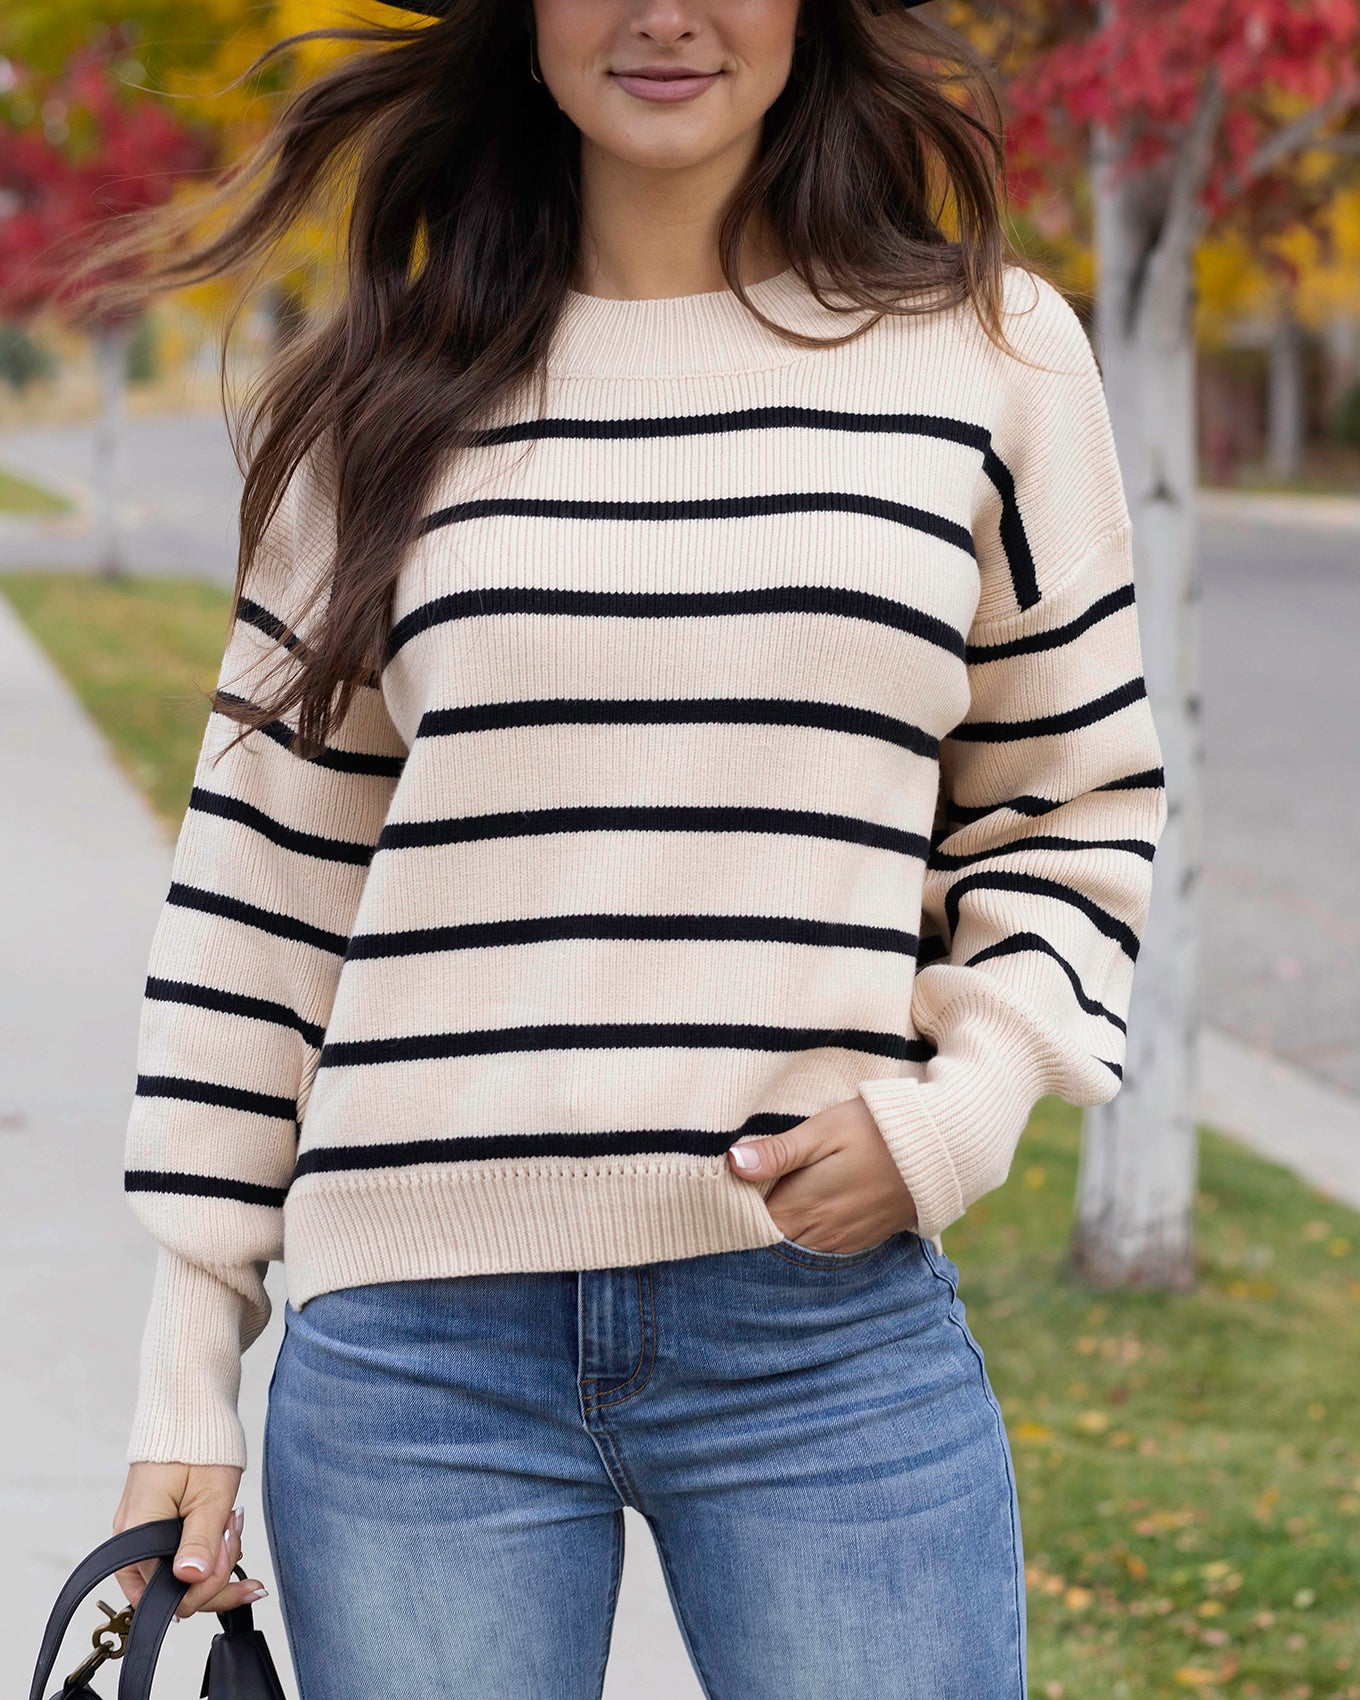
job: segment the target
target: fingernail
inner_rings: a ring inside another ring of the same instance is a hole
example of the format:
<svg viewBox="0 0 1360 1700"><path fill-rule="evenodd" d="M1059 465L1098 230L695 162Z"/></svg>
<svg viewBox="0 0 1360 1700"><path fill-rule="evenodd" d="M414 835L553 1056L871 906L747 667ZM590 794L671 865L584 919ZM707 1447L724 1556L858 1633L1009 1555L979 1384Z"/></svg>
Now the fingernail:
<svg viewBox="0 0 1360 1700"><path fill-rule="evenodd" d="M175 1569L180 1570L190 1570L201 1577L207 1574L207 1565L203 1560L192 1557L185 1557L176 1561Z"/></svg>
<svg viewBox="0 0 1360 1700"><path fill-rule="evenodd" d="M268 1597L268 1589L261 1587L253 1592L245 1596L243 1603L252 1604L261 1599Z"/></svg>
<svg viewBox="0 0 1360 1700"><path fill-rule="evenodd" d="M243 1528L244 1512L244 1507L239 1505L233 1509L232 1518L238 1535Z"/></svg>
<svg viewBox="0 0 1360 1700"><path fill-rule="evenodd" d="M738 1142L730 1148L734 1160L738 1168L746 1170L753 1170L759 1166L759 1159L758 1154Z"/></svg>

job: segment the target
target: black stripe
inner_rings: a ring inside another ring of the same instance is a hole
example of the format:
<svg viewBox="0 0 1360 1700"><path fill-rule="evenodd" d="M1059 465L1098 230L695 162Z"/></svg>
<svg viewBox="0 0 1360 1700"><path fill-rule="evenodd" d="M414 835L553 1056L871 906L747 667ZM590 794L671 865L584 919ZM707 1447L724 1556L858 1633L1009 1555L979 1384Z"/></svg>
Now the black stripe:
<svg viewBox="0 0 1360 1700"><path fill-rule="evenodd" d="M984 427L950 417L927 414L861 412L790 405L770 405L698 414L592 419L552 416L481 428L469 436L470 445L481 447L536 440L642 440L718 434L756 429L803 428L929 436L984 452L990 445L990 432Z"/></svg>
<svg viewBox="0 0 1360 1700"><path fill-rule="evenodd" d="M957 936L960 899L972 889L1004 890L1051 897L1068 903L1085 914L1100 931L1118 942L1130 959L1136 960L1140 938L1135 931L1084 894L1061 882L1013 870L987 869L965 876L953 882L946 892L945 905L951 937Z"/></svg>
<svg viewBox="0 0 1360 1700"><path fill-rule="evenodd" d="M1115 1062L1102 1058L1095 1058L1100 1062L1114 1074L1116 1078L1122 1081L1123 1075L1123 1069L1121 1065Z"/></svg>
<svg viewBox="0 0 1360 1700"><path fill-rule="evenodd" d="M235 993L193 982L172 980L150 976L146 981L145 996L151 999L179 1003L268 1022L294 1030L309 1044L319 1049L325 1036L323 1026L305 1020L287 1005L267 999Z"/></svg>
<svg viewBox="0 0 1360 1700"><path fill-rule="evenodd" d="M234 796L215 792L196 785L191 790L189 807L196 811L232 821L252 829L279 847L321 860L367 867L373 855L373 845L322 836L289 827L252 805Z"/></svg>
<svg viewBox="0 0 1360 1700"><path fill-rule="evenodd" d="M244 595L238 605L236 619L241 623L254 626L288 650L296 649L304 656L310 653L307 646L287 624L263 605ZM361 689L381 689L381 679L372 670L358 682Z"/></svg>
<svg viewBox="0 0 1360 1700"><path fill-rule="evenodd" d="M1100 622L1122 608L1135 606L1134 585L1128 583L1102 596L1081 614L1065 624L1000 643L990 644L967 644L966 661L971 666L1020 655L1026 655L1066 645Z"/></svg>
<svg viewBox="0 0 1360 1700"><path fill-rule="evenodd" d="M319 767L342 772L392 778L400 777L406 757L350 751L328 746L314 756L304 759ZM296 731L283 721L277 718L255 729L291 752L296 739ZM249 700L229 691L219 689L218 696L235 704L244 704Z"/></svg>
<svg viewBox="0 0 1360 1700"><path fill-rule="evenodd" d="M1028 794L1022 794L999 802L972 806L961 805L951 799L948 803L947 810L950 820L966 825L1003 809L1035 817L1065 806L1076 798L1049 798ZM1102 783L1082 795L1125 789L1164 789L1164 770L1159 767Z"/></svg>
<svg viewBox="0 0 1360 1700"><path fill-rule="evenodd" d="M756 589L708 592L645 592L593 591L532 586L490 587L446 594L415 607L389 630L386 660L417 635L446 622L476 617L514 615L627 618L631 619L725 617L791 613L858 619L906 632L962 659L966 642L956 627L915 607L877 595L829 585L787 585Z"/></svg>
<svg viewBox="0 0 1360 1700"><path fill-rule="evenodd" d="M276 936L301 942L343 957L348 936L329 932L282 913L268 910L241 900L179 882L172 882L167 893L167 902L181 907L238 921Z"/></svg>
<svg viewBox="0 0 1360 1700"><path fill-rule="evenodd" d="M880 518L935 537L975 558L975 545L970 529L942 516L910 505L863 493L817 490L710 498L608 501L564 498L490 497L453 504L426 516L418 530L424 532L482 517L516 516L587 521L693 522L804 513L855 513Z"/></svg>
<svg viewBox="0 0 1360 1700"><path fill-rule="evenodd" d="M874 711L832 703L756 698L605 699L584 698L477 704L465 707L424 711L417 732L418 737L542 725L746 724L797 725L878 738L926 757L936 757L940 741L917 726Z"/></svg>
<svg viewBox="0 0 1360 1700"><path fill-rule="evenodd" d="M918 970L934 962L949 958L949 946L939 934L923 935L917 956L917 966Z"/></svg>
<svg viewBox="0 0 1360 1700"><path fill-rule="evenodd" d="M554 417L522 421L477 431L469 438L475 447L542 439L631 440L704 435L755 429L798 428L925 436L966 446L980 452L984 472L997 491L1001 504L999 531L1019 606L1024 609L1040 599L1036 570L1019 509L1013 475L992 446L991 432L984 427L949 417L918 413L871 413L781 405L700 414L646 418L631 417L597 420Z"/></svg>
<svg viewBox="0 0 1360 1700"><path fill-rule="evenodd" d="M784 1132L800 1124L807 1117L770 1113L750 1116L738 1130L677 1129L531 1133L449 1137L338 1147L317 1147L299 1154L293 1179L312 1173L410 1166L423 1163L550 1157L619 1157L661 1152L710 1156L723 1154L738 1138Z"/></svg>
<svg viewBox="0 0 1360 1700"><path fill-rule="evenodd" d="M714 805L585 805L545 809L501 812L421 821L387 822L380 835L377 848L385 850L570 832L617 831L727 832L781 834L856 843L917 858L925 857L929 843L923 835L852 817L806 810Z"/></svg>
<svg viewBox="0 0 1360 1700"><path fill-rule="evenodd" d="M237 607L237 619L242 623L253 626L276 642L282 644L285 648L292 649L301 645L301 641L293 630L281 619L266 607L248 596L242 596Z"/></svg>
<svg viewBox="0 0 1360 1700"><path fill-rule="evenodd" d="M906 1060L926 1060L934 1051L925 1040L910 1041L899 1035L848 1029L795 1028L750 1024L674 1023L561 1023L449 1033L426 1033L363 1041L328 1042L322 1049L319 1067L570 1049L704 1048L789 1052L836 1048Z"/></svg>
<svg viewBox="0 0 1360 1700"><path fill-rule="evenodd" d="M1036 568L1018 504L1013 477L1005 463L990 447L990 438L983 459L983 469L995 487L1001 500L1002 508L999 524L999 534L1010 572L1015 599L1020 609L1027 609L1040 599Z"/></svg>
<svg viewBox="0 0 1360 1700"><path fill-rule="evenodd" d="M947 736L956 740L987 742L1013 741L1037 736L1056 735L1087 727L1145 698L1147 694L1145 679L1139 676L1088 702L1058 713L1015 722L961 722Z"/></svg>
<svg viewBox="0 0 1360 1700"><path fill-rule="evenodd" d="M1101 1017L1123 1032L1127 1031L1126 1022L1096 999L1086 993L1075 969L1050 942L1034 932L1019 932L1000 940L969 957L967 965L972 966L1000 956L1029 951L1042 952L1058 964L1069 980L1076 1000L1086 1013Z"/></svg>
<svg viewBox="0 0 1360 1700"><path fill-rule="evenodd" d="M877 926L844 924L798 918L743 915L632 915L607 913L536 917L354 935L347 954L354 959L422 954L435 951L532 944L565 939L748 942L774 942L895 952L914 957L918 942L915 934Z"/></svg>
<svg viewBox="0 0 1360 1700"><path fill-rule="evenodd" d="M224 1199L276 1208L282 1208L287 1190L243 1181L176 1171L126 1170L123 1188L128 1192L151 1192Z"/></svg>
<svg viewBox="0 0 1360 1700"><path fill-rule="evenodd" d="M1084 840L1052 835L1032 835L966 854L947 854L937 850L929 857L928 867L942 871L955 870L993 857L1043 850L1079 851L1105 849L1126 851L1152 862L1155 848L1151 842L1135 839L1099 840Z"/></svg>
<svg viewBox="0 0 1360 1700"><path fill-rule="evenodd" d="M1165 771L1161 766L1108 781L1093 789L1100 791L1108 791L1139 788L1165 789Z"/></svg>
<svg viewBox="0 0 1360 1700"><path fill-rule="evenodd" d="M134 1093L141 1097L170 1098L247 1112L292 1121L296 1121L296 1102L291 1098L226 1086L185 1077L138 1074Z"/></svg>

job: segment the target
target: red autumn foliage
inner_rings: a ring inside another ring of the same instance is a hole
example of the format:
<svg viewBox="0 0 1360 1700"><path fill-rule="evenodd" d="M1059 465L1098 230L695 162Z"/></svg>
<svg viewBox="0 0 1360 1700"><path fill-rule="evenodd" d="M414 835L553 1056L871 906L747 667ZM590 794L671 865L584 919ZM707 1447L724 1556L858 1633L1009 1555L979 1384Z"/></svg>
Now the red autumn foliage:
<svg viewBox="0 0 1360 1700"><path fill-rule="evenodd" d="M68 287L67 276L74 254L83 254L115 217L165 202L183 176L209 166L215 149L207 135L185 124L153 96L120 85L110 69L113 54L88 49L73 57L58 77L42 81L13 66L14 81L0 113L0 315L19 317L52 305L78 324L94 317L82 303L101 279L96 273L80 291ZM13 121L15 107L35 113L28 123Z"/></svg>
<svg viewBox="0 0 1360 1700"><path fill-rule="evenodd" d="M1012 57L1009 183L1021 203L1038 193L1063 193L1084 177L1090 126L1097 121L1125 139L1124 165L1135 172L1166 160L1183 144L1209 78L1216 79L1224 99L1203 199L1211 218L1232 212L1265 230L1300 216L1314 197L1289 170L1288 154L1272 169L1261 169L1261 152L1297 118L1313 110L1327 117L1323 129L1360 107L1360 0L1114 0L1105 13L1095 0L997 0L1008 31L1001 57Z"/></svg>

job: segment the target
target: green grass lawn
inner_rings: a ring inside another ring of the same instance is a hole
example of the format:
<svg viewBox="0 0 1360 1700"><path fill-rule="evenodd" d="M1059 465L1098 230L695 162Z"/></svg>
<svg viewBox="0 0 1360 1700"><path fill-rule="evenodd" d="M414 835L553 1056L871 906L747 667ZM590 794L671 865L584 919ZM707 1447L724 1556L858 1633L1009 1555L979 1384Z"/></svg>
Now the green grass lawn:
<svg viewBox="0 0 1360 1700"><path fill-rule="evenodd" d="M195 761L208 715L207 693L213 688L226 641L229 592L198 581L140 577L115 582L78 574L33 571L0 573L0 587L74 689L127 772L141 788L170 832L176 831L187 805Z"/></svg>
<svg viewBox="0 0 1360 1700"><path fill-rule="evenodd" d="M28 517L50 517L74 512L75 505L69 500L0 467L0 514L13 514Z"/></svg>
<svg viewBox="0 0 1360 1700"><path fill-rule="evenodd" d="M1153 1700L1195 1692L1212 1700L1360 1700L1360 1216L1324 1199L1277 1167L1206 1131L1197 1218L1201 1279L1193 1294L1097 1294L1068 1285L1061 1272L1075 1179L1080 1113L1050 1097L1039 1105L1006 1186L977 1204L945 1240L962 1273L962 1295L1008 1421L1019 1479L1029 1584L1031 1692L1035 1700ZM212 687L225 641L226 591L147 578L116 586L64 574L0 574L0 585L69 678L125 764L172 828L182 816L207 709L198 689Z"/></svg>

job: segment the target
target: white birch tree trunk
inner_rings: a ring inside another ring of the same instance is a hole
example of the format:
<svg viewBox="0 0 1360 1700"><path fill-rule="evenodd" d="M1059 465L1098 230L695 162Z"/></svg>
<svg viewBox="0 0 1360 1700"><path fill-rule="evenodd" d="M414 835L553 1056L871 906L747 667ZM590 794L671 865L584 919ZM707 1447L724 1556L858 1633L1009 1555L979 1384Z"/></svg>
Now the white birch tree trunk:
<svg viewBox="0 0 1360 1700"><path fill-rule="evenodd" d="M1198 1167L1195 1071L1199 1022L1200 745L1196 509L1197 478L1193 285L1196 221L1175 204L1192 185L1177 183L1176 169L1113 181L1110 168L1118 143L1098 130L1093 165L1098 266L1097 343L1133 525L1135 586L1148 694L1163 750L1169 815L1154 861L1151 909L1135 967L1123 1085L1112 1102L1086 1109L1069 1270L1092 1285L1182 1287L1194 1282L1193 1206Z"/></svg>
<svg viewBox="0 0 1360 1700"><path fill-rule="evenodd" d="M119 452L125 408L128 348L133 328L129 321L96 327L93 333L94 358L98 381L100 406L94 429L92 486L94 515L93 568L102 579L124 577L126 570L117 522L117 503L119 491Z"/></svg>
<svg viewBox="0 0 1360 1700"><path fill-rule="evenodd" d="M1302 469L1306 422L1305 418L1304 341L1303 330L1287 300L1282 300L1272 334L1269 356L1268 399L1268 463L1270 472L1280 478L1295 478Z"/></svg>

